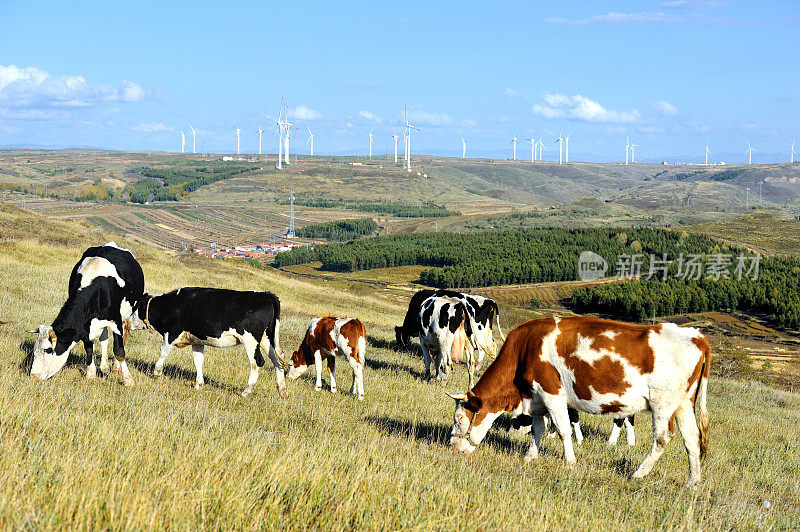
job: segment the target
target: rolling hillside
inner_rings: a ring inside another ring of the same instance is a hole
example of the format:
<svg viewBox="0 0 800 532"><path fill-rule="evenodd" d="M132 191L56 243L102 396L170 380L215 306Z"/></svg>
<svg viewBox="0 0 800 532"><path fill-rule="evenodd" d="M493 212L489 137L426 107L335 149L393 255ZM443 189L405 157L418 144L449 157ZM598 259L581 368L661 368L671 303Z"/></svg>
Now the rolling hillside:
<svg viewBox="0 0 800 532"><path fill-rule="evenodd" d="M47 218L3 205L0 216L0 319L16 321L0 328L0 527L50 529L69 523L73 528L357 528L361 529L544 528L613 529L688 528L692 529L795 528L800 524L800 489L794 473L799 466L800 396L755 383L713 379L710 390L712 436L702 484L693 492L683 487L687 462L679 438L672 442L650 476L637 483L628 478L650 446L649 415L637 417L637 446L607 448L608 421L584 415L586 442L579 449L576 469L565 467L559 440L545 439L542 458L528 465L521 462L528 438L508 435L502 418L481 448L470 457L456 456L446 448L454 408L441 387L421 381L422 363L418 355L391 351L393 328L403 317L405 302L347 280L309 281L240 263L208 260L166 252L128 240L117 240L137 253L150 291L163 291L188 284L274 291L282 300L281 348L289 354L298 344L310 316L321 314L355 315L366 322L369 338L365 401L357 404L345 393L315 392L309 375L289 384L289 400L277 397L272 371L263 371L252 397L238 397L248 374L242 349L207 350L205 389L193 390L193 366L186 350L177 350L168 361L165 378L150 378L160 341L145 331L135 332L126 348L137 385L125 390L116 376L88 383L80 349L59 374L42 384L26 377L32 339L21 331L52 320L65 296L68 272L84 248L112 238L101 229ZM463 390L467 377L460 366L445 390ZM341 389L345 389L351 374L339 363ZM514 312L504 312L506 330L514 325Z"/></svg>

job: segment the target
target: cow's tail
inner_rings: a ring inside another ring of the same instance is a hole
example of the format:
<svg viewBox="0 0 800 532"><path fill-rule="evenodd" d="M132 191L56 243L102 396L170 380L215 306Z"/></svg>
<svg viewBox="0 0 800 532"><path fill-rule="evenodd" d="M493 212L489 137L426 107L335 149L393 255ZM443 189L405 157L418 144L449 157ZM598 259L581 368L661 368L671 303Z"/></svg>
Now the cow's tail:
<svg viewBox="0 0 800 532"><path fill-rule="evenodd" d="M710 346L707 340L702 336L702 341L699 347L702 353L703 359L702 368L695 399L695 403L698 408L699 419L698 420L700 451L700 455L701 459L706 455L708 445L710 420L707 405L707 392L711 359Z"/></svg>
<svg viewBox="0 0 800 532"><path fill-rule="evenodd" d="M495 312L497 327L498 327L498 331L500 334L502 341L505 342L505 336L501 328L499 318L499 310Z"/></svg>

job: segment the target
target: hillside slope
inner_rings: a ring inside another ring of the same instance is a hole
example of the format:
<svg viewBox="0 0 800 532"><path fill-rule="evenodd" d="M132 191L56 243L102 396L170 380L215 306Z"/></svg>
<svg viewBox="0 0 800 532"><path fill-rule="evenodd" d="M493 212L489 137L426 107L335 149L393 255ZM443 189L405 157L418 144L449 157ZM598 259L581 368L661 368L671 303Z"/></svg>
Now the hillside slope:
<svg viewBox="0 0 800 532"><path fill-rule="evenodd" d="M608 420L583 416L586 441L578 450L578 465L573 471L564 465L560 441L546 438L541 459L528 465L521 461L528 437L508 436L503 419L472 457L455 456L446 448L454 405L440 387L420 381L423 365L417 354L399 354L387 348L405 309L373 293L358 295L332 283L311 284L241 263L204 260L155 250L127 241L118 242L133 249L144 268L148 290L163 291L187 284L246 289L268 289L279 295L283 305L281 344L287 355L296 347L311 314L356 315L366 322L369 338L365 401L357 403L344 393L315 392L309 375L289 385L290 399L281 401L276 392L273 371L263 371L252 397L238 397L248 375L243 349L207 350L205 389L195 392L190 353L179 349L168 360L165 378L150 378L159 340L145 331L135 332L126 348L136 381L134 389L124 389L116 376L88 383L81 350L59 374L43 384L27 379L26 355L33 341L21 331L52 320L65 296L68 273L84 248L110 239L98 229L46 219L4 206L0 211L0 319L17 321L0 329L0 528L263 528L384 529L561 528L796 528L800 522L800 492L795 473L800 464L800 396L754 384L714 380L711 386L712 437L701 486L694 493L684 488L687 461L679 438L672 442L651 475L638 483L628 479L649 447L649 415L637 417L637 446L607 449ZM467 375L459 367L446 390L463 390ZM340 388L346 390L350 375L346 364L339 362ZM760 500L772 501L767 510Z"/></svg>

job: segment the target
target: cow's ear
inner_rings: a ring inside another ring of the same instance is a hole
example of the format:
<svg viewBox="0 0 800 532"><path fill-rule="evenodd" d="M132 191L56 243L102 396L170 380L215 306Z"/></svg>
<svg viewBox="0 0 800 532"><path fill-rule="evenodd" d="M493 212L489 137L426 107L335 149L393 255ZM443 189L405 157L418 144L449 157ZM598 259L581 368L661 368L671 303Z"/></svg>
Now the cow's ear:
<svg viewBox="0 0 800 532"><path fill-rule="evenodd" d="M50 329L49 332L49 336L52 343L55 343L57 340L56 334L53 329Z"/></svg>
<svg viewBox="0 0 800 532"><path fill-rule="evenodd" d="M465 393L459 393L455 394L453 393L445 392L448 396L457 402L459 402L463 401L467 399L467 394Z"/></svg>
<svg viewBox="0 0 800 532"><path fill-rule="evenodd" d="M35 330L28 330L24 331L25 333L30 334L37 334L39 333L38 329L33 329Z"/></svg>

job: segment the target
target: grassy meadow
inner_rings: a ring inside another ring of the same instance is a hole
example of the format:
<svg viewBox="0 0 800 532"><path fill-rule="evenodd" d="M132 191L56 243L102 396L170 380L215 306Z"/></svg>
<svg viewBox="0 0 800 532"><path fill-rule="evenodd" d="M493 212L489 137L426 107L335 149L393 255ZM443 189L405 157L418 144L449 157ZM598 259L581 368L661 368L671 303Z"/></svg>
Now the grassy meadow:
<svg viewBox="0 0 800 532"><path fill-rule="evenodd" d="M649 476L637 482L628 479L650 447L650 415L637 416L637 446L606 447L610 421L583 415L585 440L573 470L564 465L560 440L545 438L541 459L525 465L522 460L529 437L507 434L508 419L501 418L482 445L469 457L454 455L447 447L454 405L442 392L465 389L465 368L459 367L445 388L424 382L421 356L392 351L393 326L401 322L405 306L368 290L348 291L335 282L312 282L242 263L215 261L165 252L122 239L117 242L133 250L144 269L148 291L158 292L191 285L273 290L282 301L281 347L288 356L297 347L310 316L326 314L357 316L366 324L369 337L364 401L359 403L346 393L314 392L312 371L288 385L289 400L279 399L272 370L264 370L251 397L239 397L249 373L243 348L206 350L205 389L194 391L194 370L189 349L173 351L161 380L150 377L160 340L146 331L135 331L125 349L137 386L126 390L117 376L87 382L83 354L79 347L62 372L42 384L27 377L33 338L21 331L52 321L65 298L68 273L85 248L111 239L99 228L52 220L3 206L0 215L0 319L17 322L0 326L0 529L262 529L266 528L369 529L580 529L659 528L710 529L797 528L800 524L800 445L800 395L771 389L759 383L713 379L710 387L711 439L700 486L693 491L683 487L687 476L686 454L677 436ZM347 391L351 376L348 364L338 361L339 389ZM503 324L506 331L514 325L509 311Z"/></svg>

